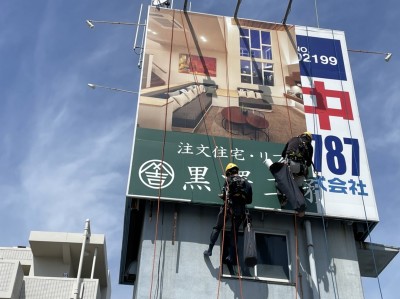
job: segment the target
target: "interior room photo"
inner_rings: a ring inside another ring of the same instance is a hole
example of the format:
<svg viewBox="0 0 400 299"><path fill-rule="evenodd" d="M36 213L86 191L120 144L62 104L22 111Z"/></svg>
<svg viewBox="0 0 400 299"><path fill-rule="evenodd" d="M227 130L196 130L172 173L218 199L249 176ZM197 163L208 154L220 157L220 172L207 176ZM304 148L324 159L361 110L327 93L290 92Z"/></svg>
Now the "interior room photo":
<svg viewBox="0 0 400 299"><path fill-rule="evenodd" d="M306 130L298 57L297 56L294 28L282 26L278 24L185 12L151 8L146 37L137 122L138 127L242 139L284 143L291 137L297 135Z"/></svg>

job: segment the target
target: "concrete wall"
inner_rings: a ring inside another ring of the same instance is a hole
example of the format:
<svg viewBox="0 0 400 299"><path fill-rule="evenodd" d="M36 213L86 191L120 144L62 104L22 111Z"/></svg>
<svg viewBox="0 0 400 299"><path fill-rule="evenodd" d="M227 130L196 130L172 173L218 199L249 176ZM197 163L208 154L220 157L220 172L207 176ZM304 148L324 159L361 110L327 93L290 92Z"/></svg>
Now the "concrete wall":
<svg viewBox="0 0 400 299"><path fill-rule="evenodd" d="M18 299L20 296L20 292L23 281L24 276L21 264L17 260L12 260L0 259L0 298L9 299Z"/></svg>
<svg viewBox="0 0 400 299"><path fill-rule="evenodd" d="M135 285L134 294L135 299L149 298L151 288L153 296L156 292L165 299L174 298L213 298L217 296L218 288L220 246L216 245L211 258L205 258L202 253L207 247L211 230L214 225L218 211L217 207L196 206L184 204L162 203L160 209L157 242L154 246L156 215L156 204L153 208L151 222L149 216L149 204L146 208L140 253L138 275ZM295 278L298 270L300 279L297 286L298 298L312 298L311 282L307 249L305 230L301 220L297 224L297 233L299 257L300 262L298 269L295 264L296 256L295 227L292 215L277 215L252 211L253 225L256 231L270 233L286 234L289 251L290 282L258 281L247 279L241 279L241 288L238 278L221 278L219 293L220 298L241 298L240 287L244 298L295 298L296 294ZM311 220L313 236L318 284L321 299L330 298L363 298L361 282L356 254L356 250L351 227L335 221L331 221L324 234L322 220ZM177 209L176 238L172 245L175 209Z"/></svg>
<svg viewBox="0 0 400 299"><path fill-rule="evenodd" d="M71 298L72 292L74 287L75 279L69 278L59 279L61 278L39 277L25 277L24 282L19 299L32 299L36 298L47 299L53 299L57 298L64 299ZM81 288L83 288L83 295L82 299L101 299L101 294L99 290L99 284L98 280L83 279Z"/></svg>
<svg viewBox="0 0 400 299"><path fill-rule="evenodd" d="M364 298L358 261L355 243L353 235L352 226L346 224L340 221L326 221L326 237L323 229L322 220L314 220L312 223L315 258L317 269L317 274L319 291L321 295L321 299L340 298ZM304 256L301 261L306 261Z"/></svg>
<svg viewBox="0 0 400 299"><path fill-rule="evenodd" d="M31 270L30 276L39 276L58 277L73 276L71 272L72 272L71 265L69 264L65 264L61 258L41 257L35 257L33 261L33 266Z"/></svg>

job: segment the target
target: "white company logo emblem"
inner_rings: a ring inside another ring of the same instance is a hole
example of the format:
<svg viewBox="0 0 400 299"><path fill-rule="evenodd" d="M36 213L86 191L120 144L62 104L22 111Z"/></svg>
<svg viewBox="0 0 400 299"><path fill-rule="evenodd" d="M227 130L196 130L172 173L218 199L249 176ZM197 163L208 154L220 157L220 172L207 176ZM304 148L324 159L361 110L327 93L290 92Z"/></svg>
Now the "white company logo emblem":
<svg viewBox="0 0 400 299"><path fill-rule="evenodd" d="M139 170L139 177L142 183L148 187L154 189L162 189L167 187L173 182L174 178L174 170L169 164L164 161L158 160L149 160L142 164Z"/></svg>

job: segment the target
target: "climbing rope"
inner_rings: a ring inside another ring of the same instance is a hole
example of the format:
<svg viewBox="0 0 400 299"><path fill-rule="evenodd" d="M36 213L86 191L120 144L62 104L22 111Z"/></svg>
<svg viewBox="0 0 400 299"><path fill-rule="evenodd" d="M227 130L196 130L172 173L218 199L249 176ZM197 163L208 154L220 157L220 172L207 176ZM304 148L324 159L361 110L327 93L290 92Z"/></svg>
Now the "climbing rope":
<svg viewBox="0 0 400 299"><path fill-rule="evenodd" d="M325 209L322 210L321 216L324 234L325 243L327 254L330 261L331 257L329 248L329 244L327 234L325 218ZM334 276L332 268L335 267L330 265L329 270L331 276L335 298L338 298L338 289L336 279L336 277ZM365 204L364 196L362 193L361 196L364 211L365 221L370 242L372 242L371 232L370 232ZM347 124L352 144L353 147L353 137L350 124L349 115L349 107L343 107L346 114ZM313 120L314 132L318 135L318 127L316 119L316 106L314 106L313 111ZM312 78L313 76L313 69L311 64L310 71L310 76L309 78L311 91L310 96L317 96L313 94L313 89L314 83ZM324 207L326 206L325 201L325 194L324 190L320 187L321 197L321 206ZM373 261L376 274L377 274L377 269L374 251L371 247ZM383 298L380 282L378 275L377 276L378 284L381 298ZM342 93L345 93L342 79L340 80L341 88ZM307 37L308 49L310 49L309 44L309 39L308 30L306 27L307 33ZM336 44L334 43L336 58L339 50L341 49L336 49ZM358 161L355 159L357 171L359 168ZM332 29L332 39L334 40L335 37ZM338 69L339 75L343 70ZM321 171L321 177L323 174L321 169ZM358 178L360 181L360 177L358 174ZM359 173L359 171L356 172Z"/></svg>
<svg viewBox="0 0 400 299"><path fill-rule="evenodd" d="M298 246L298 239L297 220L297 215L298 214L294 213L294 224L295 242L295 260L296 258L295 265L295 298L297 299L298 289L298 283L299 263Z"/></svg>
<svg viewBox="0 0 400 299"><path fill-rule="evenodd" d="M219 293L222 274L223 256L225 240L225 236L227 215L227 198L225 198L224 211L224 217L222 233L222 246L220 256L220 267L218 279L217 298L219 298ZM190 65L192 65L192 55L190 49L187 35L187 31L183 17L184 13L187 18L187 22L190 22L189 15L181 11L180 13L183 26L183 30L185 38L186 46L188 52ZM214 148L217 148L218 146L215 139L213 135L209 135L207 125L204 116L202 120L204 125L206 133L208 139L211 137ZM227 102L229 108L230 106L229 81L228 64L226 60L226 78L228 91L227 98L228 104ZM227 130L230 131L229 139L230 153L232 150L232 135L231 130ZM221 170L223 171L224 169L222 162L221 157L217 156ZM199 81L196 74L194 72L193 75L194 81L198 87ZM202 108L203 114L205 114L205 109L203 104L200 100L200 104ZM239 274L240 287L242 290L241 283L241 278ZM227 178L225 177L226 185L228 189ZM226 36L225 22L224 25L224 32ZM237 244L235 240L235 246L237 251ZM227 53L226 44L225 45L225 49L226 53ZM225 193L228 194L229 190ZM227 54L226 58L227 61Z"/></svg>
<svg viewBox="0 0 400 299"><path fill-rule="evenodd" d="M239 282L240 292L241 298L243 298L243 292L241 276L241 267L240 267L238 251L237 244L238 244L236 226L234 216L231 216L232 220L232 226L231 231L233 231L234 237L235 251L236 259L236 263L238 268L238 272L237 273L239 278Z"/></svg>
<svg viewBox="0 0 400 299"><path fill-rule="evenodd" d="M320 28L319 21L318 11L317 6L317 0L315 0L314 3L316 17L317 27Z"/></svg>
<svg viewBox="0 0 400 299"><path fill-rule="evenodd" d="M382 291L376 263L375 252L371 245L370 249L372 256L374 267L375 272L377 280L381 299L383 299L383 295ZM369 241L372 243L372 239L371 232L369 227L367 211L366 211L364 195L362 193L361 196L363 207L364 214L365 218L365 222L368 234ZM345 107L347 123L350 135L351 142L352 148L354 144L354 141L351 129L349 116L348 114L349 108L351 109L351 107L346 107ZM359 172L360 167L359 167L357 159L352 158L356 163L356 167L358 176L357 177L360 182L360 170ZM343 95L345 93L344 89L343 82L344 81L340 80L341 87ZM337 50L336 45L334 42L335 53L338 53L338 48ZM332 37L334 41L335 34L334 36L334 32L332 29ZM340 70L338 70L339 72L340 74Z"/></svg>
<svg viewBox="0 0 400 299"><path fill-rule="evenodd" d="M294 213L294 221L295 243L295 294L295 298L297 299L298 291L298 281L299 271L298 266L299 266L298 243L297 215L298 214ZM286 105L286 110L287 112L290 131L290 135L293 136L292 122L291 119L288 100L287 95L286 97L287 91L285 81L283 83ZM280 45L279 38L277 31L275 31L279 54L280 64L281 75L283 80L285 80L285 79L283 68L282 58Z"/></svg>
<svg viewBox="0 0 400 299"><path fill-rule="evenodd" d="M281 54L281 50L277 30L275 30L276 38L278 46L279 57L280 61L281 75L283 80L285 80L285 78L283 70L282 58L280 54ZM290 135L293 136L293 132L291 124L290 112L289 109L288 99L285 95L286 107L288 118L290 131ZM283 82L284 92L286 95L287 93L287 91L285 82Z"/></svg>
<svg viewBox="0 0 400 299"><path fill-rule="evenodd" d="M157 207L156 218L155 231L153 251L152 269L150 289L149 292L149 298L151 299L154 280L154 275L155 261L157 244L158 232L158 227L160 207L161 197L162 182L160 179L159 189L158 187ZM168 98L166 101L164 119L164 126L162 146L161 153L161 166L164 162L165 152L166 136L168 105ZM174 32L174 28L175 22L172 22L172 31L170 51L169 62L169 73L167 85L168 91L170 84L170 74L172 55L172 44ZM160 167L160 175L162 178L163 167ZM173 20L175 17L175 10L173 10ZM157 285L159 281L159 277L157 278ZM161 257L161 251L160 254Z"/></svg>
<svg viewBox="0 0 400 299"><path fill-rule="evenodd" d="M326 250L329 262L330 263L331 258L331 254L329 249L329 245L327 233L326 228L325 212L326 202L324 189L320 188L320 205L322 209L321 214L322 223ZM310 93L310 97L314 96L315 102L313 106L313 125L314 133L319 134L319 128L317 120L317 113L316 109L317 105L317 99L314 93L313 67L310 64L310 75L308 78L309 83L311 92ZM338 289L337 285L336 278L333 273L332 269L333 267L329 264L329 271L331 278L335 298L338 298ZM309 36L309 32L308 27L306 27L307 39L307 49L310 49ZM321 171L321 176L323 176L323 172L321 167L320 173ZM317 205L317 196L315 196L316 203ZM319 175L317 173L317 181Z"/></svg>

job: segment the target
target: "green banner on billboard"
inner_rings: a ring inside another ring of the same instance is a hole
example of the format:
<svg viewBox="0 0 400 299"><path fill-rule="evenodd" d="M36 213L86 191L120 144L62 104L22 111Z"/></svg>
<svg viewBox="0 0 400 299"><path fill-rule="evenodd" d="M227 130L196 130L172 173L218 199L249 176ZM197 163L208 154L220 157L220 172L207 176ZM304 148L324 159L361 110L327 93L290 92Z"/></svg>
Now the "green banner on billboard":
<svg viewBox="0 0 400 299"><path fill-rule="evenodd" d="M137 127L134 154L135 159L132 166L128 192L128 196L143 198L155 199L159 197L163 200L184 201L205 204L221 204L222 200L218 196L224 183L224 168L230 162L234 162L240 169L240 175L244 176L253 186L253 202L249 207L277 209L281 209L276 193L275 182L271 173L265 164L266 160L278 161L284 144L225 138L205 135L148 129ZM315 203L311 204L313 197L309 191L307 211L311 212L315 208Z"/></svg>

